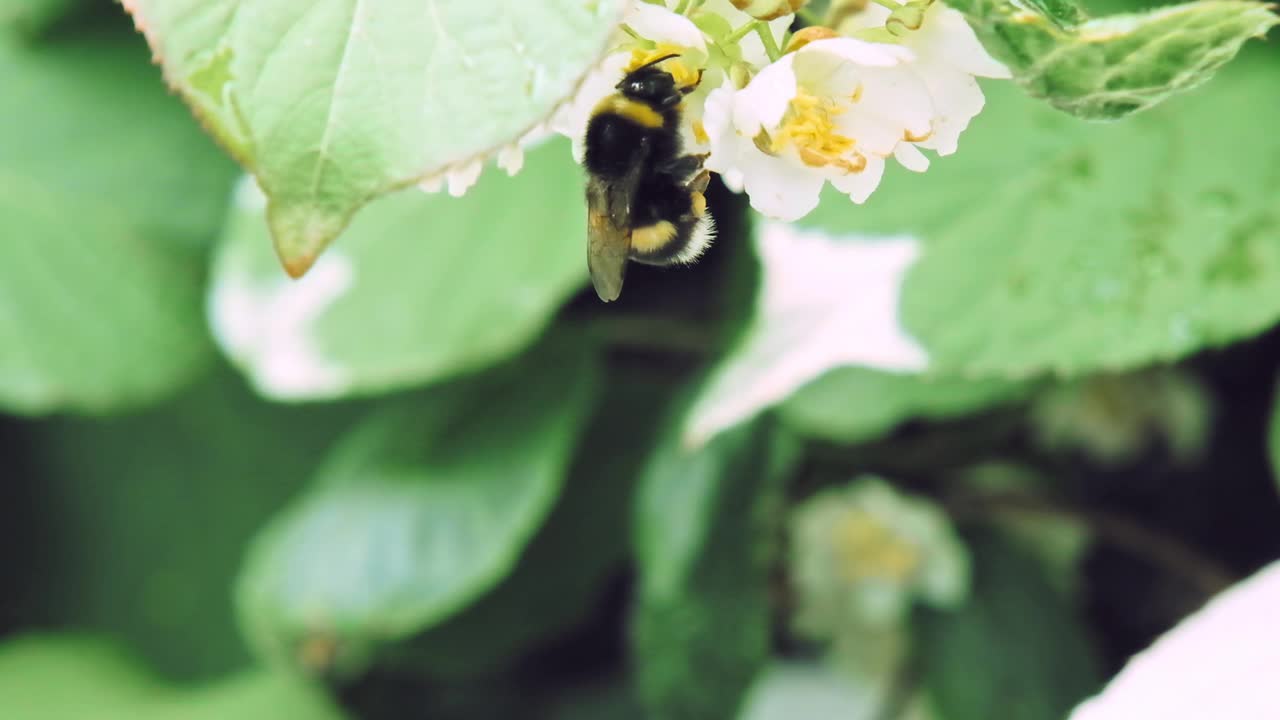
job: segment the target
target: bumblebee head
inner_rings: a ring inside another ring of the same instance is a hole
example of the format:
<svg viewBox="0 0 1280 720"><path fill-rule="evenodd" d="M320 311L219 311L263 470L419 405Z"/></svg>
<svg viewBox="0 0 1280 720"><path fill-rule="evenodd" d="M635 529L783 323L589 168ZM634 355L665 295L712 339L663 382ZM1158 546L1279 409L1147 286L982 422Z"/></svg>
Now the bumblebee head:
<svg viewBox="0 0 1280 720"><path fill-rule="evenodd" d="M661 57L629 72L614 88L631 99L662 107L670 107L679 103L683 94L676 86L673 75L655 66L663 61L678 56L674 54Z"/></svg>

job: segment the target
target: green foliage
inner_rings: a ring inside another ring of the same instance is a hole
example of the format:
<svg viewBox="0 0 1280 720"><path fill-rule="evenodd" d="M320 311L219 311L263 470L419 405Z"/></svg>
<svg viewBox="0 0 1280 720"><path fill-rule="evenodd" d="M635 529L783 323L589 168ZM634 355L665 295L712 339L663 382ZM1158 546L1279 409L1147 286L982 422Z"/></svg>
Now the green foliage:
<svg viewBox="0 0 1280 720"><path fill-rule="evenodd" d="M172 401L151 411L112 420L55 420L39 424L23 435L24 466L42 481L32 500L59 518L61 530L53 536L27 536L41 571L25 582L24 611L46 624L89 628L126 639L149 661L173 677L210 677L239 668L248 658L234 623L230 587L249 538L315 468L310 447L328 444L354 417L345 408L283 408L256 399L226 370Z"/></svg>
<svg viewBox="0 0 1280 720"><path fill-rule="evenodd" d="M12 28L24 34L33 35L42 32L82 4L86 0L8 0L0 10L0 32Z"/></svg>
<svg viewBox="0 0 1280 720"><path fill-rule="evenodd" d="M649 373L625 369L611 373L582 436L579 448L559 500L509 576L466 609L413 641L412 664L437 675L453 676L492 670L512 661L531 646L581 621L599 597L604 579L627 558L626 533L634 488L653 448L667 408L671 387Z"/></svg>
<svg viewBox="0 0 1280 720"><path fill-rule="evenodd" d="M948 4L964 12L990 53L1010 67L1020 85L1028 92L1069 113L1091 119L1115 119L1156 105L1173 95L1203 83L1235 55L1246 40L1263 36L1280 21L1267 4L1240 0L1204 0L1137 13L1090 19L1070 0L1049 0L1029 3L1030 8L1005 0L954 0Z"/></svg>
<svg viewBox="0 0 1280 720"><path fill-rule="evenodd" d="M0 715L27 720L81 720L90 716L96 720L216 720L264 720L282 718L293 720L339 720L342 716L319 691L285 675L260 671L246 672L212 685L190 690L180 690L160 685L132 661L120 648L98 639L74 636L28 636L0 643Z"/></svg>
<svg viewBox="0 0 1280 720"><path fill-rule="evenodd" d="M791 455L761 422L727 432L696 452L681 448L675 431L658 450L641 483L635 528L640 579L634 642L641 695L655 716L677 720L684 718L732 717L750 683L767 661L769 636L768 572L773 556L781 478Z"/></svg>
<svg viewBox="0 0 1280 720"><path fill-rule="evenodd" d="M791 428L806 435L843 443L854 443L875 438L909 419L943 419L967 414L1020 397L1027 389L1027 384L993 380L967 381L886 373L863 368L847 367L831 370L786 399L778 408L781 420Z"/></svg>
<svg viewBox="0 0 1280 720"><path fill-rule="evenodd" d="M1013 720L1060 720L1078 702L1098 688L1099 672L1079 622L1064 599L1056 593L1034 561L1025 552L993 535L980 535L971 544L975 562L974 586L968 604L955 612L921 612L916 625L918 629L917 652L923 667L924 685L940 720L982 720L997 717Z"/></svg>
<svg viewBox="0 0 1280 720"><path fill-rule="evenodd" d="M366 6L355 0L315 4L273 0L124 0L163 65L167 81L182 94L215 137L258 178L269 199L267 216L280 258L291 274L302 275L359 208L373 199L516 140L568 95L588 65L600 54L618 16L615 0L504 0L484 3L456 0Z"/></svg>
<svg viewBox="0 0 1280 720"><path fill-rule="evenodd" d="M901 310L905 327L927 350L930 370L939 374L1016 379L1049 372L1071 375L1132 368L1178 357L1260 332L1280 315L1280 247L1265 240L1280 228L1275 199L1280 195L1280 174L1274 161L1280 140L1255 130L1280 119L1280 105L1257 102L1271 90L1274 69L1255 56L1202 91L1117 125L1090 125L1043 108L1007 88L990 88L988 108L965 136L960 154L939 160L926 176L889 175L874 202L854 211L847 203L827 202L803 222L837 234L914 234L925 249L905 280ZM1241 153L1239 139L1253 139L1253 151ZM1253 108L1250 112L1225 113L1222 108Z"/></svg>
<svg viewBox="0 0 1280 720"><path fill-rule="evenodd" d="M183 107L148 80L146 53L123 32L93 32L64 43L27 47L0 35L0 94L9 110L0 115L0 242L0 408L33 415L60 409L103 412L151 402L171 392L208 366L212 348L201 326L201 261L195 249L215 233L232 169L193 125Z"/></svg>
<svg viewBox="0 0 1280 720"><path fill-rule="evenodd" d="M571 239L582 235L585 221L580 174L563 142L552 142L530 153L526 167L513 179L494 174L463 198L424 194L413 189L376 201L361 214L315 274L295 283L281 274L266 237L261 198L251 184L242 185L215 265L211 296L213 324L222 346L268 395L309 398L382 392L437 380L482 367L514 355L537 337L564 299L585 281L584 249ZM309 375L298 371L297 359L320 370Z"/></svg>
<svg viewBox="0 0 1280 720"><path fill-rule="evenodd" d="M592 392L592 355L582 343L552 342L512 365L489 375L401 399L377 409L335 447L317 476L314 488L277 519L255 543L238 586L238 600L250 641L267 656L301 664L307 671L345 673L363 669L381 647L423 632L461 610L507 576L555 501Z"/></svg>
<svg viewBox="0 0 1280 720"><path fill-rule="evenodd" d="M713 720L862 716L925 720L1058 720L1100 681L1098 658L1116 667L1236 570L1262 564L1280 547L1262 421L1280 357L1274 338L1239 343L1280 320L1280 154L1275 55L1259 48L1204 88L1163 100L1206 79L1276 18L1255 2L1219 0L1094 20L1069 0L955 0L1024 87L984 85L988 107L925 175L893 171L863 206L832 198L799 224L759 220L717 182L706 193L721 236L694 268L632 268L622 304L601 305L585 285L583 175L562 138L534 145L517 177L489 170L464 198L425 194L408 185L460 180L547 116L602 52L623 0L427 0L123 0L146 39L109 0L16 0L0 16L0 517L0 719L352 719ZM978 102L951 52L979 61L966 32L928 62L875 72L889 86L917 72L938 104L968 113ZM788 105L791 142L832 122L866 149L865 127L821 101ZM715 40L760 37L706 0L696 18ZM201 123L251 172L235 186L236 166L198 129ZM102 634L125 648L74 636L27 637L32 630ZM1272 408L1270 452L1280 463L1280 411ZM750 54L732 43L708 51L718 60ZM1008 530L960 538L952 524ZM838 14L859 2L809 5ZM956 611L913 609L914 598Z"/></svg>

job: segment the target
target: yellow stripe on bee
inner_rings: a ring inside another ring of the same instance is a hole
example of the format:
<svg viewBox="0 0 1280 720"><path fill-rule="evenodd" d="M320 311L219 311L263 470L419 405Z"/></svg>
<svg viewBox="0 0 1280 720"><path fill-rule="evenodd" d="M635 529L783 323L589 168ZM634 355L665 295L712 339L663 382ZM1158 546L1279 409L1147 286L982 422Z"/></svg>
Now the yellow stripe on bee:
<svg viewBox="0 0 1280 720"><path fill-rule="evenodd" d="M659 250L672 241L677 231L675 225L669 221L664 220L655 224L634 229L632 233L632 248L642 253L651 253Z"/></svg>
<svg viewBox="0 0 1280 720"><path fill-rule="evenodd" d="M691 192L691 204L692 214L697 217L700 217L705 214L707 204L704 194L700 192Z"/></svg>
<svg viewBox="0 0 1280 720"><path fill-rule="evenodd" d="M627 118L644 127L653 128L662 128L665 120L661 114L646 104L629 99L621 95L612 95L602 100L596 107L592 114L613 113Z"/></svg>

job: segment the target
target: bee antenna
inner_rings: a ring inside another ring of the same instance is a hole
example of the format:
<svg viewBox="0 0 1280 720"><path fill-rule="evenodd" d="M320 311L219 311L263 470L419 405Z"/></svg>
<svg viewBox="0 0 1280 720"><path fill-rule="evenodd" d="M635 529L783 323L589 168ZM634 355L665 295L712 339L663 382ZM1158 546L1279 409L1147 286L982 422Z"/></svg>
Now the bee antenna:
<svg viewBox="0 0 1280 720"><path fill-rule="evenodd" d="M650 67L669 59L675 58L680 56L680 53L671 53L654 59L635 69L633 72Z"/></svg>

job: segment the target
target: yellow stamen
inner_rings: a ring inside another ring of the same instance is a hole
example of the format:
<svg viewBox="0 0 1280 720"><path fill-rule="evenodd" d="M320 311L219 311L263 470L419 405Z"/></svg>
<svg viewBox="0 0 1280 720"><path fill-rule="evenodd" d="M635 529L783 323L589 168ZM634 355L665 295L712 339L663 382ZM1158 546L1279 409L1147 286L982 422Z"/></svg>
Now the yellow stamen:
<svg viewBox="0 0 1280 720"><path fill-rule="evenodd" d="M837 133L833 118L846 110L830 98L816 96L799 87L797 94L790 102L781 124L769 142L769 150L776 155L789 145L794 146L802 162L813 167L834 166L848 172L859 172L865 167L866 159L854 151L855 139Z"/></svg>
<svg viewBox="0 0 1280 720"><path fill-rule="evenodd" d="M697 120L692 123L692 129L695 140L701 144L707 144L710 140L704 124L702 120Z"/></svg>
<svg viewBox="0 0 1280 720"><path fill-rule="evenodd" d="M869 513L859 510L849 512L836 528L832 540L838 566L837 570L846 581L853 582L873 579L885 581L904 586L920 569L922 557L915 547Z"/></svg>
<svg viewBox="0 0 1280 720"><path fill-rule="evenodd" d="M630 61L623 72L629 73L663 56L676 55L682 57L673 57L661 63L661 68L672 75L677 87L682 88L689 88L697 86L701 77L699 71L685 63L683 56L687 49L670 43L659 43L652 49L637 48L633 49Z"/></svg>

